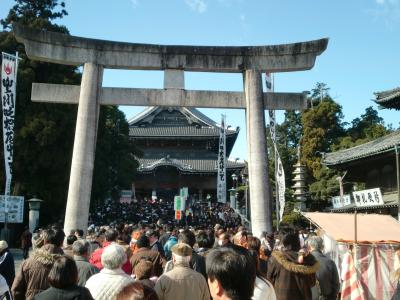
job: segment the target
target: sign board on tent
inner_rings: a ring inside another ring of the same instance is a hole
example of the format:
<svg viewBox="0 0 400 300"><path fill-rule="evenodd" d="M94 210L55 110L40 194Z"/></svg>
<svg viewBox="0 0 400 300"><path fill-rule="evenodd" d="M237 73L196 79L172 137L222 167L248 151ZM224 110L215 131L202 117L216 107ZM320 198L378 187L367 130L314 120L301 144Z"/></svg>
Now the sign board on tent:
<svg viewBox="0 0 400 300"><path fill-rule="evenodd" d="M342 200L340 196L335 196L331 198L333 208L340 208L351 204L351 196L348 194L345 195L343 195L343 199Z"/></svg>
<svg viewBox="0 0 400 300"><path fill-rule="evenodd" d="M24 197L22 196L7 196L8 217L7 221L9 222L7 223L23 223L24 207ZM5 217L4 214L5 203L5 199L4 195L0 195L0 222L4 222Z"/></svg>
<svg viewBox="0 0 400 300"><path fill-rule="evenodd" d="M380 188L373 188L375 189L370 189L366 190L358 191L353 192L353 196L357 207L365 207L370 206L383 205L384 203Z"/></svg>

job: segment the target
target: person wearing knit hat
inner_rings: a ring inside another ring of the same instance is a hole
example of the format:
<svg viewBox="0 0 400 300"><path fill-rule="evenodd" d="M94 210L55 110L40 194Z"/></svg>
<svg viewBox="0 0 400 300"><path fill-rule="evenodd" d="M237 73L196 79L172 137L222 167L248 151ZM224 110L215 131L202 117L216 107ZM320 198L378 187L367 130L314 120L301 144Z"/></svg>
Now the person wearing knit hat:
<svg viewBox="0 0 400 300"><path fill-rule="evenodd" d="M188 244L182 243L178 243L171 248L172 253L179 257L190 257L192 254L192 249Z"/></svg>
<svg viewBox="0 0 400 300"><path fill-rule="evenodd" d="M210 296L206 280L201 274L195 271L190 268L190 261L192 254L192 249L188 244L182 243L178 243L171 248L172 256L174 267L172 270L165 273L160 277L156 284L155 289L160 300L186 299L197 300L209 300Z"/></svg>

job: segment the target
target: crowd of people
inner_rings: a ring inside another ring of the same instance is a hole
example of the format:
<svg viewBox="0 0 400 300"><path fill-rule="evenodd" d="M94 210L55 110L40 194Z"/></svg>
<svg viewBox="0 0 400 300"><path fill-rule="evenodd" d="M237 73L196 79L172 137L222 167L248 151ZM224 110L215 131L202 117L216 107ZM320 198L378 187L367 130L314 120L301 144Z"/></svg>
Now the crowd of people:
<svg viewBox="0 0 400 300"><path fill-rule="evenodd" d="M0 241L0 295L4 294L5 299L109 299L124 300L131 299L164 300L189 299L198 300L223 299L242 300L337 299L340 288L337 268L333 261L323 255L323 240L314 234L283 227L279 233L264 233L258 238L241 225L240 218L228 206L217 204L211 206L199 204L189 206L189 211L182 220L173 220L172 203L153 202L125 204L108 202L98 207L91 215L90 225L87 231L77 229L65 234L60 226L55 225L36 231L32 236L27 229L20 238L24 245L24 260L16 274L13 258L5 241ZM29 245L33 248L28 258Z"/></svg>
<svg viewBox="0 0 400 300"><path fill-rule="evenodd" d="M110 200L103 204L96 205L90 214L89 221L94 226L100 226L106 224L128 223L133 224L141 223L142 224L153 224L160 220L167 224L183 226L211 226L214 224L221 224L228 227L238 227L241 223L241 216L227 204L219 203L197 202L187 201L186 208L181 220L174 220L175 214L173 201L163 201L163 199L153 200L140 199L134 201L122 203L117 201Z"/></svg>

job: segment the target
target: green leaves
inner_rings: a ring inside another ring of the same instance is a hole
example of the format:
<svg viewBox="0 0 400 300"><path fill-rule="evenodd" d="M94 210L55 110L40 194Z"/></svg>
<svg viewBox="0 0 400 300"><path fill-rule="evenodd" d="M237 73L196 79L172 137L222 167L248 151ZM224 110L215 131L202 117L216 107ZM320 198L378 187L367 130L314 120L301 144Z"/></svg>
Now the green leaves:
<svg viewBox="0 0 400 300"><path fill-rule="evenodd" d="M329 89L325 83L318 82L309 94L312 107L304 112L286 111L283 124L277 125L277 132L278 148L285 170L287 187L293 186L293 166L297 161L297 146L301 144L301 161L306 167L306 182L309 202L308 207L313 210L322 210L328 205L331 197L339 194L339 183L336 177L340 175L338 171L329 169L322 165L323 153L349 148L370 141L387 134L392 131L391 126L386 127L382 118L378 116L378 112L372 107L368 107L360 117L354 119L350 124L343 122L343 116L342 107L329 96ZM267 142L270 165L270 175L274 186L274 160L272 143L268 137ZM295 215L290 214L292 208L288 204L285 213L287 213L289 222L297 222ZM286 193L286 200L290 202L295 201L290 193ZM351 189L352 184L347 184L344 189Z"/></svg>
<svg viewBox="0 0 400 300"><path fill-rule="evenodd" d="M62 220L65 209L68 189L77 113L77 105L38 103L30 101L32 82L67 84L80 84L81 75L76 67L61 65L29 60L26 56L23 44L17 44L12 32L2 32L0 36L0 51L11 53L19 52L20 59L18 74L16 109L16 116L13 177L14 194L23 195L28 199L35 196L45 201L41 211L41 221L44 223ZM139 154L129 139L128 132L128 126L124 114L115 107L102 107L100 116L96 152L92 199L102 200L111 193L116 196L119 188L129 188L137 166L135 155ZM11 22L19 23L32 27L64 33L68 33L67 28L51 23L56 19L66 15L65 4L56 0L17 0L15 5L10 11L7 17L0 21L4 29L11 29ZM4 168L0 168L0 179L4 184ZM0 147L0 156L3 156L3 147Z"/></svg>

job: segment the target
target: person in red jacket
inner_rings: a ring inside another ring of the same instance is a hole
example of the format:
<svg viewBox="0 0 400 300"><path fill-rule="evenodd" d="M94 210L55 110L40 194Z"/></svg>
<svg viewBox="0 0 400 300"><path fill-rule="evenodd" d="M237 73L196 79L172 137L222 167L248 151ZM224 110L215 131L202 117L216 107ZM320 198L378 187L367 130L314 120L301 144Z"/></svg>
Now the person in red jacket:
<svg viewBox="0 0 400 300"><path fill-rule="evenodd" d="M104 267L103 266L101 260L101 256L105 248L111 244L116 242L117 236L118 236L118 232L114 229L110 229L105 232L105 240L102 245L102 248L100 248L94 251L91 256L89 262L100 270ZM131 275L132 273L132 268L130 263L128 259L122 267L122 269L126 274Z"/></svg>

